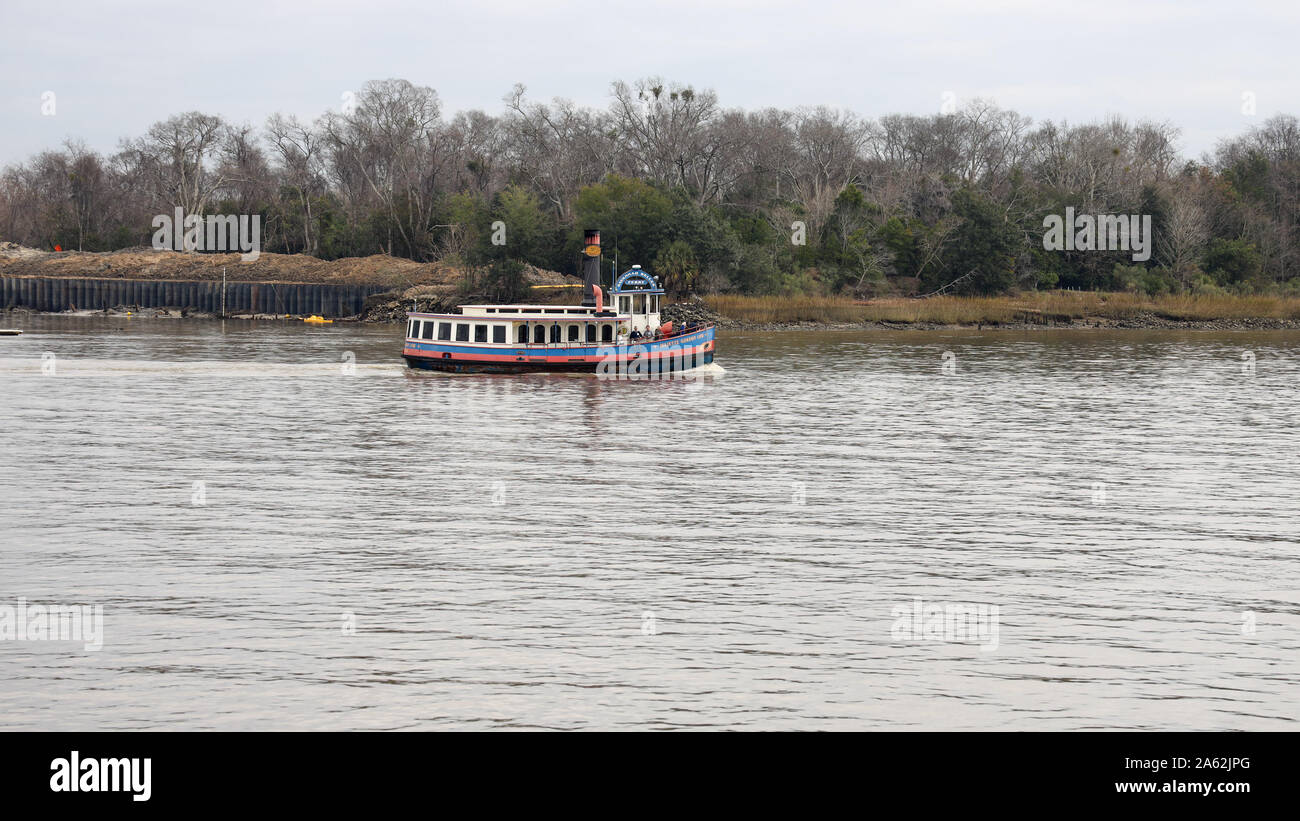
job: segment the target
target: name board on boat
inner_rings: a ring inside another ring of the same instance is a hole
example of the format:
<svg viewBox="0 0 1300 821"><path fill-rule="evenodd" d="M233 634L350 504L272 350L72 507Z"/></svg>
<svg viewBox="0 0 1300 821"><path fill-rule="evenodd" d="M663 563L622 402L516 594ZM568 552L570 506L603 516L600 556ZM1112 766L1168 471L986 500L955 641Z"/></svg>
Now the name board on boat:
<svg viewBox="0 0 1300 821"><path fill-rule="evenodd" d="M613 291L656 291L661 289L653 276L640 269L631 269L620 276L614 287Z"/></svg>

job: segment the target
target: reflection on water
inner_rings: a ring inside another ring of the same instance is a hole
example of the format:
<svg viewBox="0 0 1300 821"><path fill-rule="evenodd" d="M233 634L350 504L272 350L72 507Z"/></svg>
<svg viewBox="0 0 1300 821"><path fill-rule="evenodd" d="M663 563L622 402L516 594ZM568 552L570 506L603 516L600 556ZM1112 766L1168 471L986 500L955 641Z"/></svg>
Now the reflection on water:
<svg viewBox="0 0 1300 821"><path fill-rule="evenodd" d="M7 320L28 333L1 339L0 603L103 604L107 627L99 653L71 643L0 641L0 727L48 729L601 728L887 728L892 729L1293 728L1300 702L1300 563L1297 551L1299 341L1294 333L1120 332L882 332L726 334L718 342L725 379L628 385L578 376L449 377L402 368L398 327L43 317ZM965 604L998 607L996 649L949 635L899 632L899 613Z"/></svg>

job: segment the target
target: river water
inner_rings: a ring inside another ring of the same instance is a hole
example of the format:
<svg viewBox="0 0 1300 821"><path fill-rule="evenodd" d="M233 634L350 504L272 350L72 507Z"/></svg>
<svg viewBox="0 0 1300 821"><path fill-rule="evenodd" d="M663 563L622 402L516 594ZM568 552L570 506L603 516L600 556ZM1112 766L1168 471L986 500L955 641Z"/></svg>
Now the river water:
<svg viewBox="0 0 1300 821"><path fill-rule="evenodd" d="M1300 335L1293 332L1039 331L722 333L715 374L690 382L624 383L583 376L447 376L403 368L399 327L44 316L6 319L26 334L0 338L0 604L102 606L102 642L0 640L0 729L401 729L480 728L667 729L1295 729L1300 707Z"/></svg>

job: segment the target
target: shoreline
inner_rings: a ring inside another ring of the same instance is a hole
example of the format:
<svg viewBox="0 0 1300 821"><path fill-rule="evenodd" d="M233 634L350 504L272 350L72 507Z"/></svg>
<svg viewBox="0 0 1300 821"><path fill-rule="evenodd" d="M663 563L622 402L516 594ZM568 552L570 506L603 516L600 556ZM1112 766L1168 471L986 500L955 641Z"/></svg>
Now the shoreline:
<svg viewBox="0 0 1300 821"><path fill-rule="evenodd" d="M665 310L665 319L715 322L721 327L768 331L780 328L862 330L1041 330L1045 329L1300 330L1300 295L1170 294L1156 296L1119 292L1044 291L982 297L890 298L860 301L842 297L766 297L718 294L672 305Z"/></svg>
<svg viewBox="0 0 1300 821"><path fill-rule="evenodd" d="M954 323L870 321L845 323L795 322L783 323L757 323L723 319L716 323L719 330L756 331L764 332L806 330L842 331L861 330L925 331L974 330L981 331L1092 330L1216 330L1221 331L1300 330L1300 320L1271 318L1266 317L1198 320L1178 320L1156 317L1148 317L1120 320L1101 317L1085 317L1076 319L1041 322L990 322Z"/></svg>
<svg viewBox="0 0 1300 821"><path fill-rule="evenodd" d="M454 312L457 306L491 298L467 286L467 269L454 262L421 263L385 256L327 260L263 252L256 262L242 263L236 254L199 254L138 248L99 253L38 251L2 243L0 247L0 316L16 316L23 312L48 315L209 319L290 319L319 314L339 323L402 324L408 310ZM871 299L809 295L761 296L726 293L681 296L662 309L662 321L715 324L720 331L742 332L811 331L892 331L1098 329L1231 330L1300 330L1300 293L1242 294L1210 288L1210 292L1150 295L1137 292L1033 291L988 296L882 297ZM560 305L570 303L581 280L557 272L528 268L524 273L525 292L513 301Z"/></svg>
<svg viewBox="0 0 1300 821"><path fill-rule="evenodd" d="M1300 331L1300 319L1268 317L1249 317L1185 320L1148 315L1120 319L1105 317L1049 318L1042 321L985 321L951 323L874 320L858 322L756 322L723 317L703 320L713 324L721 331L737 332L836 331L894 331L903 332L982 331L1117 330ZM25 308L0 309L0 317L49 316L74 318L171 319L222 321L223 317L216 313L170 308L159 308L59 311L41 311ZM224 321L279 321L302 322L305 316L241 312L228 314ZM403 320L387 318L367 318L363 315L332 318L331 324L402 326Z"/></svg>

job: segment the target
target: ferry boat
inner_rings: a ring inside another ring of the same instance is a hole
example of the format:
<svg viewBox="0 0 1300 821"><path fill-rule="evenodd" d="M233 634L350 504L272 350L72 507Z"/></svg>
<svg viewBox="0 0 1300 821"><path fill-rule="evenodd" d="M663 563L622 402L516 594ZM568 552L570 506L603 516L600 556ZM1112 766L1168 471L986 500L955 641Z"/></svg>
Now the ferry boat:
<svg viewBox="0 0 1300 821"><path fill-rule="evenodd" d="M680 327L660 321L661 300L665 292L653 276L636 265L617 277L610 292L610 304L607 308L599 282L601 265L599 231L587 230L584 237L583 302L578 306L546 305L461 305L459 314L409 312L403 355L409 367L463 373L579 372L661 376L691 370L713 362L715 348L715 327L711 325Z"/></svg>

